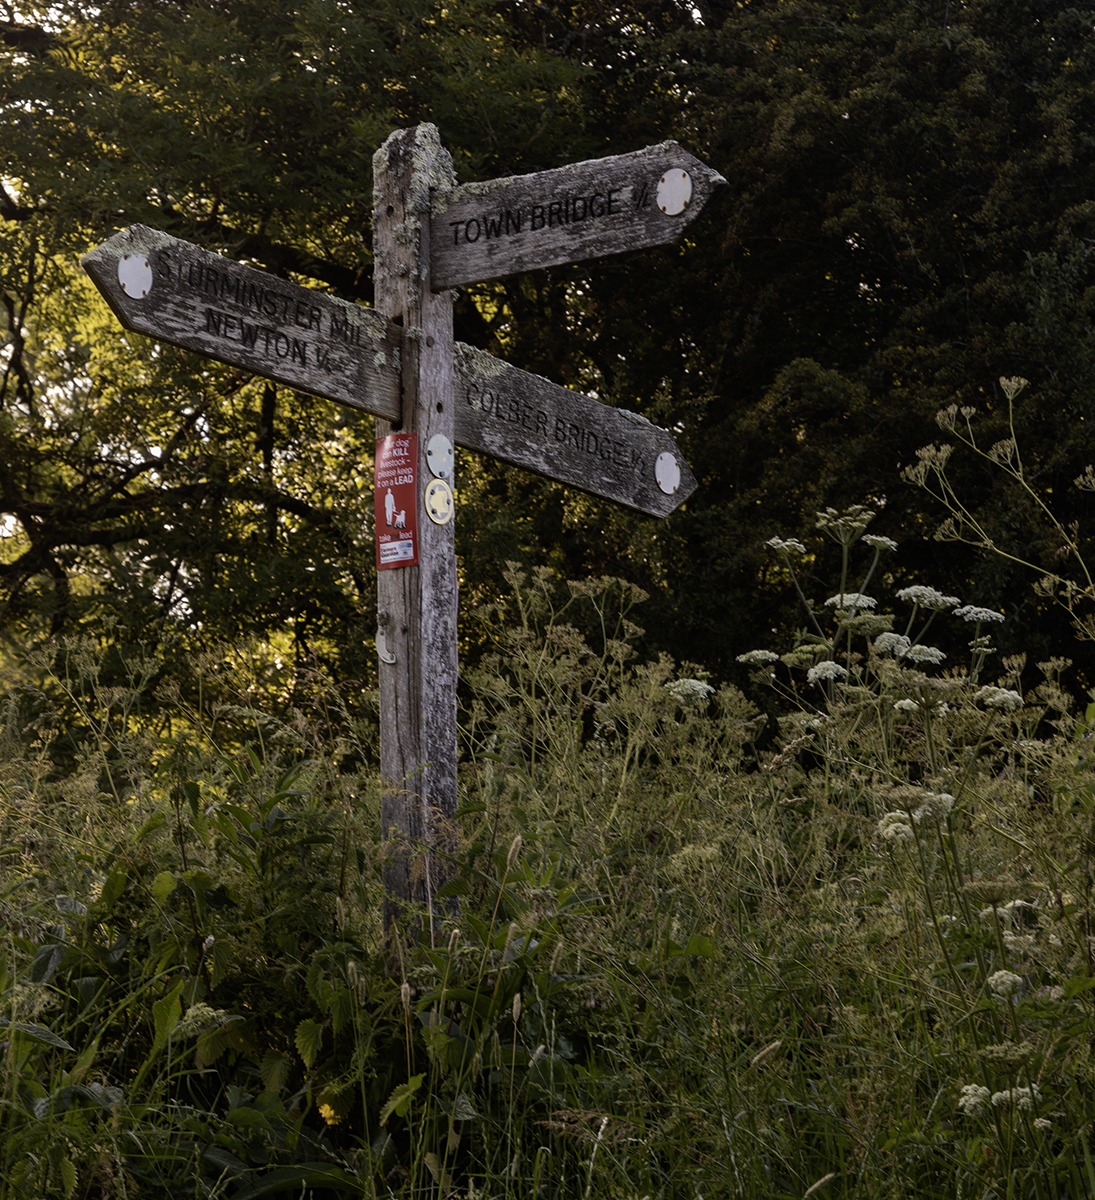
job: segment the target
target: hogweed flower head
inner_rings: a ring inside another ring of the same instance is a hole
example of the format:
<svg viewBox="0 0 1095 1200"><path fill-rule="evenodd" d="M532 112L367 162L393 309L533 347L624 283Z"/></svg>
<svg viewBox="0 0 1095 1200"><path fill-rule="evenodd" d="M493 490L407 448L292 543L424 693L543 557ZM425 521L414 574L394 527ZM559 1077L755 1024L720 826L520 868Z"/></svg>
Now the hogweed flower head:
<svg viewBox="0 0 1095 1200"><path fill-rule="evenodd" d="M913 644L896 652L897 656L905 658L915 663L920 664L924 663L937 664L941 663L946 657L945 653L937 648L918 644Z"/></svg>
<svg viewBox="0 0 1095 1200"><path fill-rule="evenodd" d="M993 1094L990 1101L995 1108L1005 1105L1014 1105L1017 1109L1028 1111L1032 1109L1035 1102L1040 1101L1041 1095L1036 1084L1029 1087L1017 1087L1000 1091Z"/></svg>
<svg viewBox="0 0 1095 1200"><path fill-rule="evenodd" d="M877 827L878 833L885 841L892 842L912 841L915 837L910 813L902 811L895 811L884 814Z"/></svg>
<svg viewBox="0 0 1095 1200"><path fill-rule="evenodd" d="M803 555L807 552L806 548L802 542L796 539L780 539L779 537L773 536L763 544L777 551L786 555L793 553Z"/></svg>
<svg viewBox="0 0 1095 1200"><path fill-rule="evenodd" d="M935 445L934 443L916 450L918 461L914 466L904 468L901 472L902 478L918 486L923 486L932 472L942 475L954 448L950 445Z"/></svg>
<svg viewBox="0 0 1095 1200"><path fill-rule="evenodd" d="M987 980L987 984L994 994L1003 999L1010 999L1021 989L1023 981L1022 977L1010 971L1000 970L989 976Z"/></svg>
<svg viewBox="0 0 1095 1200"><path fill-rule="evenodd" d="M876 599L857 592L836 594L825 601L826 606L844 610L859 609L874 609L877 605Z"/></svg>
<svg viewBox="0 0 1095 1200"><path fill-rule="evenodd" d="M1016 376L1014 377L999 377L999 383L1009 402L1013 401L1030 382L1022 377Z"/></svg>
<svg viewBox="0 0 1095 1200"><path fill-rule="evenodd" d="M1019 886L1016 880L1011 878L998 878L994 879L979 879L969 880L962 885L962 891L978 902L985 903L995 906L1004 901L1007 896L1013 895Z"/></svg>
<svg viewBox="0 0 1095 1200"><path fill-rule="evenodd" d="M955 797L948 793L937 793L927 792L926 797L926 803L930 811L930 815L937 820L945 819L953 810L955 802Z"/></svg>
<svg viewBox="0 0 1095 1200"><path fill-rule="evenodd" d="M842 545L849 546L858 539L875 515L874 511L862 505L855 505L843 510L839 510L829 507L817 513L816 527L820 529Z"/></svg>
<svg viewBox="0 0 1095 1200"><path fill-rule="evenodd" d="M949 431L953 431L955 427L958 410L958 404L952 403L945 408L938 410L936 414L936 421L940 428Z"/></svg>
<svg viewBox="0 0 1095 1200"><path fill-rule="evenodd" d="M885 549L893 551L897 550L897 543L893 540L884 536L871 534L867 534L862 539L867 545L877 550Z"/></svg>
<svg viewBox="0 0 1095 1200"><path fill-rule="evenodd" d="M955 801L954 797L947 793L935 793L928 791L919 792L912 802L917 804L910 814L914 823L918 824L926 820L944 820L952 812Z"/></svg>
<svg viewBox="0 0 1095 1200"><path fill-rule="evenodd" d="M924 608L939 611L958 605L960 602L958 597L947 596L932 587L924 585L913 585L897 591L896 595L898 599L905 600Z"/></svg>
<svg viewBox="0 0 1095 1200"><path fill-rule="evenodd" d="M841 627L847 631L850 636L858 636L869 639L892 630L893 617L888 614L877 614L861 611L855 611L852 615L843 617L841 621Z"/></svg>
<svg viewBox="0 0 1095 1200"><path fill-rule="evenodd" d="M705 700L715 693L715 689L711 685L701 680L692 678L684 678L671 681L662 686L680 703L699 702Z"/></svg>
<svg viewBox="0 0 1095 1200"><path fill-rule="evenodd" d="M814 686L821 681L838 680L846 677L848 673L845 668L830 660L826 660L817 664L809 669L807 673L807 682Z"/></svg>
<svg viewBox="0 0 1095 1200"><path fill-rule="evenodd" d="M968 622L1003 622L1005 618L1004 614L982 607L968 605L954 609L952 615L959 617Z"/></svg>
<svg viewBox="0 0 1095 1200"><path fill-rule="evenodd" d="M991 1094L989 1088L976 1084L968 1084L963 1087L958 1102L958 1106L966 1116L974 1116L980 1114L985 1103L989 1101Z"/></svg>
<svg viewBox="0 0 1095 1200"><path fill-rule="evenodd" d="M1031 934L1017 934L1004 929L1002 936L1005 947L1008 951L1018 956L1035 951L1038 945L1036 937Z"/></svg>
<svg viewBox="0 0 1095 1200"><path fill-rule="evenodd" d="M911 645L910 640L907 636L891 632L886 632L879 635L873 643L875 649L882 653L893 653L898 656Z"/></svg>
<svg viewBox="0 0 1095 1200"><path fill-rule="evenodd" d="M984 703L986 707L999 709L1003 711L1016 711L1024 706L1023 696L1014 690L987 685L978 690L973 697L974 701Z"/></svg>
<svg viewBox="0 0 1095 1200"><path fill-rule="evenodd" d="M736 661L749 665L762 665L774 663L779 661L779 656L773 652L761 649L763 650L753 650L737 656Z"/></svg>
<svg viewBox="0 0 1095 1200"><path fill-rule="evenodd" d="M1025 1042L1005 1042L999 1044L983 1046L978 1052L978 1056L982 1061L1007 1070L1014 1070L1028 1063L1033 1057L1035 1053L1035 1048L1033 1044Z"/></svg>

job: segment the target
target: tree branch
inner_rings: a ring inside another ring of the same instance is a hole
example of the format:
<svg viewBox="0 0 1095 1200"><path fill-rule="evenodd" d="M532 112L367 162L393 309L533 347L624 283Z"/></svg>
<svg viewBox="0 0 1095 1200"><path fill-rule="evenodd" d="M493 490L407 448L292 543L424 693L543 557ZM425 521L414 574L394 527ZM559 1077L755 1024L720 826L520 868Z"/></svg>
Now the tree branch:
<svg viewBox="0 0 1095 1200"><path fill-rule="evenodd" d="M43 57L60 43L57 35L37 25L18 24L13 21L0 22L0 43L31 54L37 57Z"/></svg>

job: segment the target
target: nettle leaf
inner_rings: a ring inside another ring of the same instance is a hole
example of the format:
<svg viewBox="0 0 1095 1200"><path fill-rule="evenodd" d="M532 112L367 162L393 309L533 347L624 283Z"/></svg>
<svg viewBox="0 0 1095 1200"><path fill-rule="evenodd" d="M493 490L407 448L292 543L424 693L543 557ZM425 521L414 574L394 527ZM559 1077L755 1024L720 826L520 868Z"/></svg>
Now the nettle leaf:
<svg viewBox="0 0 1095 1200"><path fill-rule="evenodd" d="M461 1091L457 1096L452 1107L452 1116L454 1120L465 1121L478 1119L479 1115L467 1093Z"/></svg>
<svg viewBox="0 0 1095 1200"><path fill-rule="evenodd" d="M166 814L162 811L157 810L144 822L134 836L134 842L140 842L165 825L167 821Z"/></svg>
<svg viewBox="0 0 1095 1200"><path fill-rule="evenodd" d="M322 1044L323 1026L313 1020L305 1019L298 1024L295 1036L295 1044L307 1068L311 1069L317 1058Z"/></svg>
<svg viewBox="0 0 1095 1200"><path fill-rule="evenodd" d="M168 994L153 1004L153 1014L155 1033L155 1043L157 1047L164 1045L180 1020L181 1014L181 1006L180 995L186 980L180 980Z"/></svg>
<svg viewBox="0 0 1095 1200"><path fill-rule="evenodd" d="M329 1009L332 1021L334 1032L338 1032L352 1021L355 1008L354 992L347 988L340 988L333 995Z"/></svg>
<svg viewBox="0 0 1095 1200"><path fill-rule="evenodd" d="M286 1086L292 1069L292 1059L283 1052L270 1050L264 1054L260 1063L259 1070L261 1080L265 1089L276 1093Z"/></svg>
<svg viewBox="0 0 1095 1200"><path fill-rule="evenodd" d="M273 1136L274 1131L269 1122L263 1114L250 1107L240 1107L228 1114L227 1119L230 1124L239 1127L258 1129Z"/></svg>
<svg viewBox="0 0 1095 1200"><path fill-rule="evenodd" d="M153 880L151 887L152 896L157 904L162 905L167 898L177 888L177 881L172 871L165 870L158 873Z"/></svg>
<svg viewBox="0 0 1095 1200"><path fill-rule="evenodd" d="M101 905L107 910L111 909L124 892L128 876L124 867L118 866L111 870L103 886L100 898Z"/></svg>
<svg viewBox="0 0 1095 1200"><path fill-rule="evenodd" d="M682 953L687 956L697 956L709 958L714 957L715 947L713 940L705 935L699 934L693 934Z"/></svg>
<svg viewBox="0 0 1095 1200"><path fill-rule="evenodd" d="M407 1082L396 1087L381 1111L380 1122L383 1126L393 1114L404 1118L409 1110L415 1093L419 1090L425 1077L425 1072L412 1077Z"/></svg>

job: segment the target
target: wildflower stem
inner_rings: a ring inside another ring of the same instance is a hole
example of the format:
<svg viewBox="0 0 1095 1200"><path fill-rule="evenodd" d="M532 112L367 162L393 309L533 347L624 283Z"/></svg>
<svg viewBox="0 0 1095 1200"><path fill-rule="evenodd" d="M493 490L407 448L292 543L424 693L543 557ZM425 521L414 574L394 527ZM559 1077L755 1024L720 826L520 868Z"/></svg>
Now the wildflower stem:
<svg viewBox="0 0 1095 1200"><path fill-rule="evenodd" d="M873 559L865 577L859 589L860 592L866 593L871 580L880 560L881 554L881 548L876 545Z"/></svg>
<svg viewBox="0 0 1095 1200"><path fill-rule="evenodd" d="M945 941L928 884L929 874L921 836L918 828L914 823L913 830L920 864L923 892L931 923L948 971L957 994L961 995L963 991L961 982Z"/></svg>
<svg viewBox="0 0 1095 1200"><path fill-rule="evenodd" d="M938 771L938 765L934 735L931 708L924 711L924 724L925 740L931 772L934 776Z"/></svg>
<svg viewBox="0 0 1095 1200"><path fill-rule="evenodd" d="M809 620L812 624L816 632L821 638L825 639L825 634L812 609L801 587L789 556L783 551L783 557L789 571L797 593Z"/></svg>
<svg viewBox="0 0 1095 1200"><path fill-rule="evenodd" d="M914 601L912 612L910 615L904 634L905 637L911 639L911 635L913 624L920 607L919 603Z"/></svg>

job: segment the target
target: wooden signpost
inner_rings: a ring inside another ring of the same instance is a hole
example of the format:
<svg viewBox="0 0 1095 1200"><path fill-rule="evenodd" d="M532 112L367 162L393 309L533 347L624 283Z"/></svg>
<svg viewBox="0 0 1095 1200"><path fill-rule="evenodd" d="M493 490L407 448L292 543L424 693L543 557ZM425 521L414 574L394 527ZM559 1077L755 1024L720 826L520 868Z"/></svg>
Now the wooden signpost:
<svg viewBox="0 0 1095 1200"><path fill-rule="evenodd" d="M697 486L671 435L632 413L612 408L453 341L452 287L677 240L723 179L674 143L536 174L456 187L449 155L431 124L394 132L374 158L374 310L283 281L144 226L129 227L88 253L82 263L124 326L304 391L363 409L377 417L378 652L380 657L382 824L390 851L385 871L386 921L410 901L436 912L452 818L456 811L456 564L454 534L454 445L462 445L655 516L669 515Z"/></svg>

